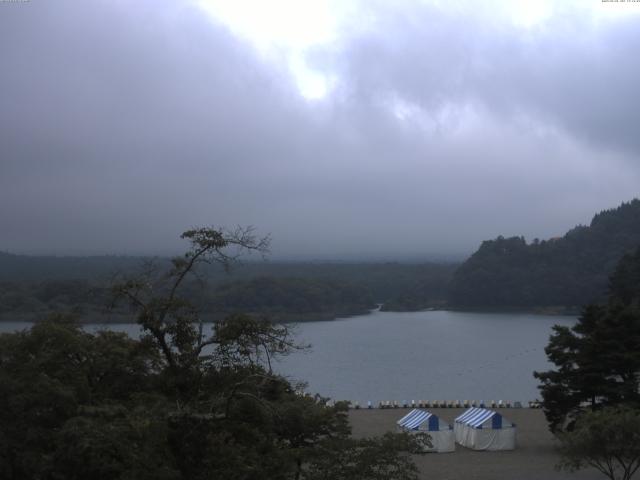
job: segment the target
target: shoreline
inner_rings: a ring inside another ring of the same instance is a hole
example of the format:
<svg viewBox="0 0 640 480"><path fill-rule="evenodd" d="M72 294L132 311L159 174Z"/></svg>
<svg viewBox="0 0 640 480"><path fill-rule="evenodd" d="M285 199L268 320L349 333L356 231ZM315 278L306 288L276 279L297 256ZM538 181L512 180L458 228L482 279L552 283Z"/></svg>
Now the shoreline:
<svg viewBox="0 0 640 480"><path fill-rule="evenodd" d="M509 313L520 314L543 315L572 316L577 316L581 314L581 308L573 306L540 306L538 307L525 308L517 307L452 307L437 309L438 310L475 313Z"/></svg>
<svg viewBox="0 0 640 480"><path fill-rule="evenodd" d="M291 324L311 322L331 322L349 319L355 317L371 315L378 312L385 313L414 313L438 311L486 314L516 314L566 316L575 317L580 315L580 311L567 307L540 307L529 309L511 307L493 308L458 308L454 307L442 308L428 308L419 310L401 311L384 310L379 307L362 313L342 314L285 314L273 315L273 324ZM137 323L134 315L122 314L109 314L92 313L79 316L79 323L89 325L128 324ZM0 323L11 322L37 323L44 320L50 315L59 312L51 311L50 312L13 314L9 313L0 314ZM209 314L204 316L203 323L212 323L218 318L224 317L224 315ZM269 315L254 312L247 315L264 316L269 317ZM74 312L61 312L65 314Z"/></svg>
<svg viewBox="0 0 640 480"><path fill-rule="evenodd" d="M512 451L474 451L456 444L456 452L446 453L429 453L422 455L413 455L421 480L456 480L460 479L491 480L602 480L602 474L593 469L571 473L554 469L560 457L557 452L557 441L549 431L542 410L529 408L511 409L501 408L500 412L504 417L516 424L517 432L516 449ZM348 414L353 436L359 438L377 436L396 431L396 421L406 414L407 409L368 409L351 409ZM428 410L450 424L466 409L450 408L433 408Z"/></svg>

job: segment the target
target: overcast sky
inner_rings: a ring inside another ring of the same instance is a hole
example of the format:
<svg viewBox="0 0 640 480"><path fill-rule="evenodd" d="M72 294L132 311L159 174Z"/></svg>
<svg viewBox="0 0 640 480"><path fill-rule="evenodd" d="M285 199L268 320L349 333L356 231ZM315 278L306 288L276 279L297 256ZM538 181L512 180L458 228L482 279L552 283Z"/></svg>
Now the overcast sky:
<svg viewBox="0 0 640 480"><path fill-rule="evenodd" d="M33 0L0 3L0 250L21 253L73 254L174 253L181 251L180 232L195 225L254 225L259 233L271 233L273 258L412 258L470 254L481 241L498 235L549 238L590 220L594 213L640 195L640 3L604 3L600 0L562 1L308 1Z"/></svg>

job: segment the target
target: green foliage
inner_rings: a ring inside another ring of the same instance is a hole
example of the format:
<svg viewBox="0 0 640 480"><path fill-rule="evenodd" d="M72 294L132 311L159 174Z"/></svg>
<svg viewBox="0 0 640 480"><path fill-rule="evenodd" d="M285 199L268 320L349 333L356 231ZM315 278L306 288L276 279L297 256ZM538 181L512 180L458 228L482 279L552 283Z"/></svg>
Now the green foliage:
<svg viewBox="0 0 640 480"><path fill-rule="evenodd" d="M149 345L131 340L125 335L112 332L103 332L93 335L83 332L71 318L56 317L35 326L28 332L0 335L0 429L4 437L4 448L1 457L5 459L5 469L11 473L7 478L38 478L56 471L61 453L56 449L68 444L73 425L70 421L78 418L81 413L102 405L115 405L128 406L132 397L153 387L151 373L158 360L155 350ZM90 438L78 438L83 442L92 442ZM82 445L74 444L72 451Z"/></svg>
<svg viewBox="0 0 640 480"><path fill-rule="evenodd" d="M119 478L135 480L172 479L182 478L179 471L175 468L171 450L166 447L167 429L154 412L148 412L142 405L132 406L132 411L128 411L121 405L109 405L100 407L89 408L85 407L75 416L66 421L56 437L56 446L52 461L51 472L53 477L68 480L94 479L101 480Z"/></svg>
<svg viewBox="0 0 640 480"><path fill-rule="evenodd" d="M430 308L439 308L445 306L447 300L449 284L458 265L450 263L448 264L426 264L410 266L406 266L404 271L396 272L392 278L397 282L397 286L402 290L396 291L383 302L382 311L415 311Z"/></svg>
<svg viewBox="0 0 640 480"><path fill-rule="evenodd" d="M640 247L635 253L626 255L618 264L613 274L610 279L610 290L613 302L634 307L640 307Z"/></svg>
<svg viewBox="0 0 640 480"><path fill-rule="evenodd" d="M446 289L456 265L428 263L419 264L379 263L289 263L256 262L236 265L227 275L204 263L200 265L198 278L188 278L182 286L182 296L210 319L220 319L229 314L240 312L267 315L276 321L330 320L337 317L366 313L378 303L384 303L383 310L396 311L416 310L443 305L446 298ZM81 260L89 266L72 270L66 265L77 265L81 259L71 257L57 259L51 264L46 257L24 257L0 254L0 281L4 271L17 272L14 277L0 282L0 318L32 320L43 317L52 312L64 311L79 314L83 321L131 321L129 312L125 309L110 306L110 283L116 271L127 276L145 275L153 271L164 271L184 265L187 259L142 259L143 268L135 268L120 257L113 257L114 263L110 266L103 257L89 257ZM39 266L42 268L37 275L30 270ZM230 252L228 265L236 254Z"/></svg>
<svg viewBox="0 0 640 480"><path fill-rule="evenodd" d="M311 460L305 469L304 478L308 480L331 480L338 479L361 480L385 480L389 479L406 480L414 479L418 473L415 465L408 456L408 452L419 452L419 447L415 437L407 434L400 435L388 433L379 438L370 438L358 440L346 437L335 440L327 440L320 442ZM398 456L398 451L407 453Z"/></svg>
<svg viewBox="0 0 640 480"><path fill-rule="evenodd" d="M629 480L640 466L640 410L623 407L611 407L598 411L585 413L579 418L573 431L560 434L562 459L559 467L573 471L589 466L594 467L612 480Z"/></svg>
<svg viewBox="0 0 640 480"><path fill-rule="evenodd" d="M623 404L640 406L640 311L637 305L637 295L640 290L640 282L638 276L626 274L637 271L640 260L640 249L633 255L625 256L612 277L609 303L605 306L591 305L586 306L579 320L572 328L556 326L545 350L549 359L558 368L545 372L535 372L534 376L541 381L540 391L543 397L543 406L552 431L557 431L571 425L588 404L592 410L603 406ZM633 296L628 292L637 292Z"/></svg>
<svg viewBox="0 0 640 480"><path fill-rule="evenodd" d="M182 479L195 480L217 478L245 480L318 479L327 467L335 480L353 478L354 469L372 474L365 478L415 479L415 468L404 451L412 446L409 440L394 436L364 440L351 439L345 404L327 405L326 398L301 396L289 382L271 371L270 359L296 348L286 327L273 325L266 321L238 313L216 323L207 333L196 310L182 295L185 284L199 264L212 261L226 267L241 250L264 250L266 243L245 230L228 231L199 229L184 233L192 245L187 254L174 260L167 272L150 269L135 278L124 278L112 288L115 295L130 305L145 333L139 341L112 332L86 333L71 317L59 316L35 325L30 331L0 335L0 477L14 479Z"/></svg>
<svg viewBox="0 0 640 480"><path fill-rule="evenodd" d="M640 200L635 199L614 209L602 212L594 216L589 227L579 226L570 231L563 237L527 244L523 237L505 238L501 236L494 240L483 242L479 249L456 271L451 284L450 299L452 305L470 307L529 307L552 306L577 306L604 299L606 295L607 278L613 271L620 258L640 245Z"/></svg>
<svg viewBox="0 0 640 480"><path fill-rule="evenodd" d="M93 309L103 308L107 303L107 298L108 289L92 286L87 280L45 280L32 284L18 282L0 282L0 314L12 313L12 315L29 314L43 315L58 311L74 311L78 313Z"/></svg>
<svg viewBox="0 0 640 480"><path fill-rule="evenodd" d="M284 319L294 319L303 320L308 317L334 318L340 316L365 313L375 307L373 297L366 288L347 283L327 280L296 278L259 277L251 280L224 284L216 289L210 297L204 299L204 311L232 313L239 311L269 316L277 320Z"/></svg>

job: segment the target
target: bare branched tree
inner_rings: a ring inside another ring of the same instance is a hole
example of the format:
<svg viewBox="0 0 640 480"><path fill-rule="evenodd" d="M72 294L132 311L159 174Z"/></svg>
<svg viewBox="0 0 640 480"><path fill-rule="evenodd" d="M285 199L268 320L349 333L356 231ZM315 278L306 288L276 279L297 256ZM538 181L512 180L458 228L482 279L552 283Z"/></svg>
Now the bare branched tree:
<svg viewBox="0 0 640 480"><path fill-rule="evenodd" d="M168 366L172 368L188 367L200 361L204 347L225 342L224 334L230 327L224 328L229 322L217 326L210 336L205 335L202 320L198 311L181 294L186 280L191 276L197 278L197 267L202 264L218 264L227 272L243 255L253 252L266 256L271 238L256 236L252 227L238 227L232 230L201 227L185 231L180 237L189 241L190 247L184 255L173 258L169 269L162 273L155 263L145 264L139 274L133 277L119 279L113 286L114 302L126 300L136 314L138 322L146 333L157 343ZM256 345L283 351L289 343L287 331L275 331L263 326L263 332L254 327ZM284 338L282 346L271 338L272 334Z"/></svg>

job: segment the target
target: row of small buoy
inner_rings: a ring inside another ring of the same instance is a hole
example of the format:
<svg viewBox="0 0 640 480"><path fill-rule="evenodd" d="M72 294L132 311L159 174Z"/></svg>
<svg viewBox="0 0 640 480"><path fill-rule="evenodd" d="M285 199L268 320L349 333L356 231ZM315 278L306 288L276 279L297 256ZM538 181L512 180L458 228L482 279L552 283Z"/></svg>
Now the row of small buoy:
<svg viewBox="0 0 640 480"><path fill-rule="evenodd" d="M497 401L492 401L485 404L482 400L478 402L474 400L471 401L467 400L461 401L457 400L453 401L442 401L438 400L432 401L419 400L417 403L414 399L410 402L406 401L387 401L378 402L377 408L382 409L407 408L469 408L473 407L488 408L523 408L522 403L518 401L512 402L505 402L501 400ZM527 402L529 408L541 408L541 403L537 400ZM350 402L351 408L357 409L364 408L360 406L359 402ZM369 400L366 405L366 409L373 409L375 405Z"/></svg>

